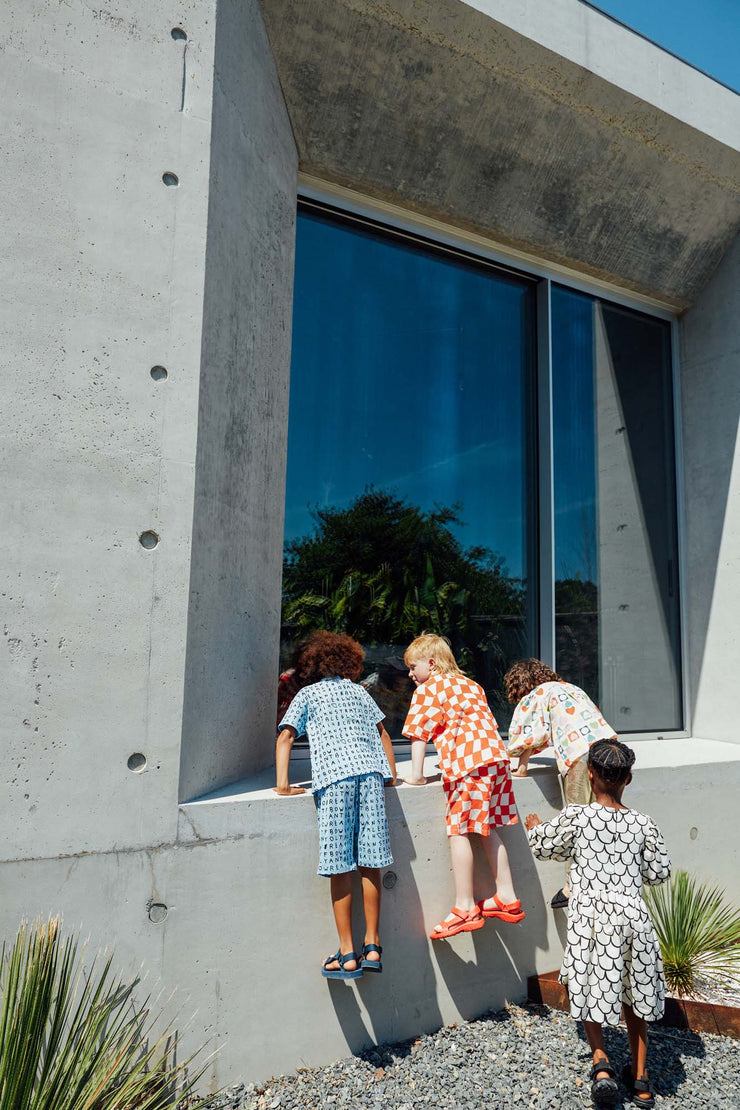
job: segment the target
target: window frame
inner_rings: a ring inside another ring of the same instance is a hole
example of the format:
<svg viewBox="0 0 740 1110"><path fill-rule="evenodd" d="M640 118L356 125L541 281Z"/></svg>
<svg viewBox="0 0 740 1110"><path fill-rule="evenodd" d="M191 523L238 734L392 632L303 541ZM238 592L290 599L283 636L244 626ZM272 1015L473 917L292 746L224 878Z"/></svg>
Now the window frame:
<svg viewBox="0 0 740 1110"><path fill-rule="evenodd" d="M538 613L535 625L539 642L539 656L550 665L554 665L555 642L554 505L551 310L551 293L553 282L669 322L671 330L671 362L678 560L681 684L684 728L647 732L629 732L629 742L668 737L678 738L691 736L691 727L687 632L685 515L680 378L680 341L678 313L671 305L645 295L629 292L600 279L586 277L559 264L545 262L530 254L498 244L482 236L323 181L299 173L298 208L318 210L371 227L382 235L409 239L516 276L536 283L536 401L537 407L535 476L538 483L535 544L539 571L536 590Z"/></svg>

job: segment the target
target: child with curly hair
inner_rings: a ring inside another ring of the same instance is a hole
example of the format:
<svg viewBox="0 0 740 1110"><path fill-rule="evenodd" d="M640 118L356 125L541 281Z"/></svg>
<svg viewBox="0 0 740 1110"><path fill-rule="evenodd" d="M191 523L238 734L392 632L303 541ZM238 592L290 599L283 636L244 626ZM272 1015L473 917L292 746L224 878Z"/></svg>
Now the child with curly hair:
<svg viewBox="0 0 740 1110"><path fill-rule="evenodd" d="M365 972L382 972L379 924L381 894L380 869L392 863L384 795L384 781L395 784L395 760L391 741L383 725L384 716L368 693L357 682L363 667L364 653L359 643L345 635L319 630L302 645L300 667L303 686L297 692L280 723L276 747L276 793L287 796L305 793L303 788L289 785L290 750L296 737L307 734L312 768L312 787L318 815L320 853L318 875L330 877L332 903L339 940L339 951L323 960L322 975L332 979L357 979ZM360 870L365 918L365 934L361 957L355 951L351 933L352 873Z"/></svg>
<svg viewBox="0 0 740 1110"><path fill-rule="evenodd" d="M518 755L518 767L513 773L515 777L526 777L530 756L551 746L554 750L558 769L562 777L564 804L587 804L593 800L585 756L592 744L598 740L615 738L615 730L608 724L595 704L583 690L565 680L539 659L530 658L515 662L506 673L504 680L508 701L516 706L509 729L507 749L510 756ZM568 902L569 886L567 880L562 889L556 893L551 902L553 909L565 908Z"/></svg>
<svg viewBox="0 0 740 1110"><path fill-rule="evenodd" d="M403 655L416 688L402 733L412 741L412 776L404 781L412 785L424 785L424 759L427 742L435 743L447 804L447 826L456 892L455 905L448 916L431 931L430 939L441 939L482 928L487 917L520 923L526 917L514 889L506 848L497 832L498 827L518 823L508 756L482 688L459 669L447 639L431 634L417 636ZM474 861L470 835L480 836L494 880L495 892L477 903L474 894Z"/></svg>
<svg viewBox="0 0 740 1110"><path fill-rule="evenodd" d="M664 1013L665 981L659 943L641 892L643 884L658 885L670 877L671 866L660 831L648 816L635 812L622 805L622 792L631 781L635 752L616 739L599 739L590 747L587 758L587 771L596 801L586 806L568 805L556 818L543 824L535 813L524 819L533 853L540 860L572 861L572 894L568 911L567 935L560 980L568 988L571 1016L582 1022L592 1054L591 1095L597 1107L615 1107L619 1095L616 1076L605 1051L602 1024L617 1025L624 1011L633 1062L622 1071L622 1080L635 1104L647 1108L655 1105L646 1069L648 1021L658 1020Z"/></svg>

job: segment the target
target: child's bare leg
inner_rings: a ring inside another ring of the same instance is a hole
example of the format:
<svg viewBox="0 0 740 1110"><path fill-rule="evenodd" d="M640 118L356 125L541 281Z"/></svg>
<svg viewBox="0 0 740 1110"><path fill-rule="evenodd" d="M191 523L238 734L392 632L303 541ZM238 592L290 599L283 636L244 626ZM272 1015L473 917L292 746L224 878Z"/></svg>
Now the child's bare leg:
<svg viewBox="0 0 740 1110"><path fill-rule="evenodd" d="M647 1022L635 1014L631 1006L624 1003L624 1012L632 1058L632 1071L633 1079L640 1079L646 1076L647 1043L648 1031ZM636 1093L636 1098L649 1099L649 1094Z"/></svg>
<svg viewBox="0 0 740 1110"><path fill-rule="evenodd" d="M381 899L381 877L379 868L360 867L365 920L365 929L364 944L371 944L380 945L379 932L379 922ZM380 960L380 953L370 952L364 957L367 961L376 962Z"/></svg>
<svg viewBox="0 0 740 1110"><path fill-rule="evenodd" d="M531 749L526 749L518 756L518 764L516 770L512 772L514 777L526 777L528 773L528 764L532 753Z"/></svg>
<svg viewBox="0 0 740 1110"><path fill-rule="evenodd" d="M353 944L351 926L352 892L352 872L330 875L332 904L339 941L340 953L344 955L353 951ZM349 971L357 969L357 961L348 961L345 965L345 970ZM337 970L340 966L336 959L327 964L327 970Z"/></svg>
<svg viewBox="0 0 740 1110"><path fill-rule="evenodd" d="M601 1060L609 1061L606 1053L602 1027L600 1023L587 1021L583 1021L583 1026L592 1054L592 1060L595 1065ZM598 1072L595 1079L607 1078L609 1077L607 1072Z"/></svg>
<svg viewBox="0 0 740 1110"><path fill-rule="evenodd" d="M455 900L455 906L463 911L470 912L475 909L474 888L474 860L472 846L467 834L455 834L448 837L450 848L456 895Z"/></svg>
<svg viewBox="0 0 740 1110"><path fill-rule="evenodd" d="M502 902L508 905L516 901L517 897L514 889L508 854L502 841L495 829L490 829L489 836L481 838L489 865L491 869L496 886L496 892ZM496 908L492 898L487 898L484 903L485 908L490 909Z"/></svg>

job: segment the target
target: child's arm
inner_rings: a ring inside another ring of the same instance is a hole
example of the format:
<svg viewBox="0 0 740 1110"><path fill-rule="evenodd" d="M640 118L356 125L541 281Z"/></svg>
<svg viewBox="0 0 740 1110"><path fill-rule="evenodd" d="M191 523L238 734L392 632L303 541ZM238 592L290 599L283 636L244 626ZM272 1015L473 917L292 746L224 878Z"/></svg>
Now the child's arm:
<svg viewBox="0 0 740 1110"><path fill-rule="evenodd" d="M397 775L394 749L389 735L382 722L377 725L380 736L381 742L391 770L391 781L386 785L395 786Z"/></svg>
<svg viewBox="0 0 740 1110"><path fill-rule="evenodd" d="M405 778L401 780L410 785L425 785L427 780L424 775L424 763L426 748L426 741L419 739L411 739L411 757L412 769L410 778Z"/></svg>
<svg viewBox="0 0 740 1110"><path fill-rule="evenodd" d="M302 794L306 792L304 788L289 785L289 769L290 755L296 733L292 727L286 726L278 735L276 743L276 785L274 789L277 794L289 796Z"/></svg>

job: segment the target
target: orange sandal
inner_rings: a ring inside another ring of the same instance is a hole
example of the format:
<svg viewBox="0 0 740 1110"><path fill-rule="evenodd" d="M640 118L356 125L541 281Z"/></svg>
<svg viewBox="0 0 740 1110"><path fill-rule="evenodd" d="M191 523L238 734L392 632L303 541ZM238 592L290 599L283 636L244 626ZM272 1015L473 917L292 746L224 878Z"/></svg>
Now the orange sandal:
<svg viewBox="0 0 740 1110"><path fill-rule="evenodd" d="M456 935L462 932L468 932L477 930L483 927L485 923L478 907L471 911L464 911L454 906L450 913L457 919L451 922L440 922L429 935L431 939L442 939Z"/></svg>
<svg viewBox="0 0 740 1110"><path fill-rule="evenodd" d="M497 894L492 895L497 908L485 908L483 902L477 903L477 908L483 917L488 919L495 918L508 922L517 923L521 921L525 918L526 914L521 908L521 901L517 900L509 904L504 904L500 899Z"/></svg>

